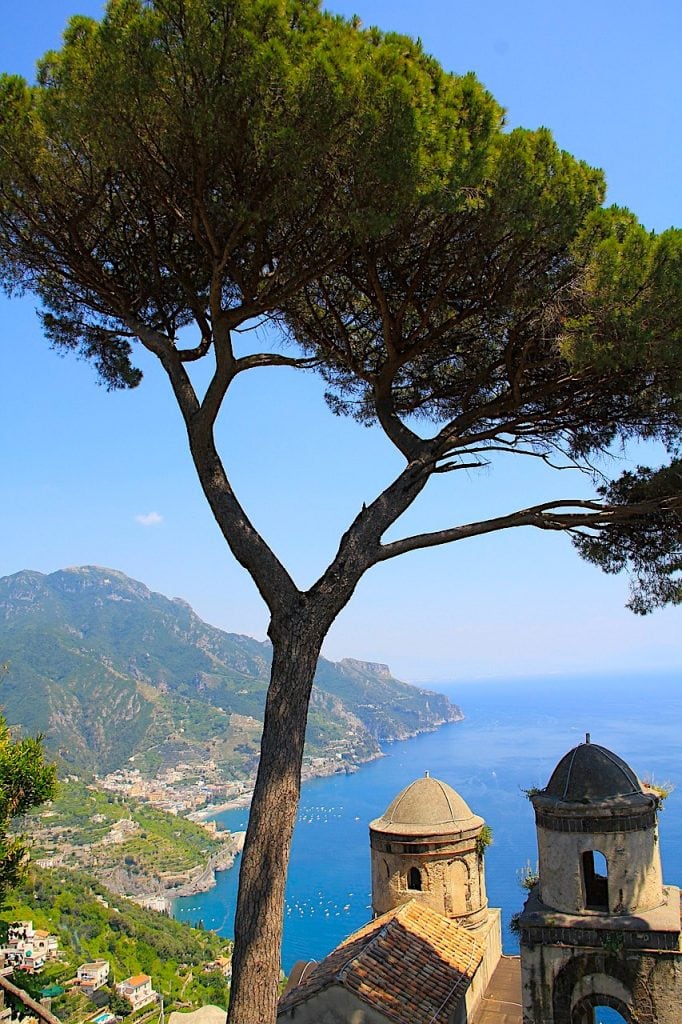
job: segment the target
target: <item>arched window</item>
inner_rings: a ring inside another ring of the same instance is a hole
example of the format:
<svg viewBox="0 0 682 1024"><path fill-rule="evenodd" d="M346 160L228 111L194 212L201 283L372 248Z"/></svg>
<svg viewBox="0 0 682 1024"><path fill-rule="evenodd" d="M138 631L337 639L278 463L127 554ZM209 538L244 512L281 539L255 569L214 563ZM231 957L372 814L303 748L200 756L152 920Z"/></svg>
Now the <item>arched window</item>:
<svg viewBox="0 0 682 1024"><path fill-rule="evenodd" d="M582 1000L575 1006L571 1015L571 1024L611 1024L631 1024L632 1020L627 1008L621 1001L613 998L596 995L591 995Z"/></svg>
<svg viewBox="0 0 682 1024"><path fill-rule="evenodd" d="M608 892L608 870L606 858L601 852L591 850L583 853L582 860L585 901L586 910L602 911L608 913L609 909Z"/></svg>
<svg viewBox="0 0 682 1024"><path fill-rule="evenodd" d="M420 870L415 867L411 867L408 873L407 880L408 890L421 891L422 889L422 882Z"/></svg>
<svg viewBox="0 0 682 1024"><path fill-rule="evenodd" d="M626 1020L619 1011L608 1006L596 1005L594 1008L594 1016L595 1024L627 1024Z"/></svg>

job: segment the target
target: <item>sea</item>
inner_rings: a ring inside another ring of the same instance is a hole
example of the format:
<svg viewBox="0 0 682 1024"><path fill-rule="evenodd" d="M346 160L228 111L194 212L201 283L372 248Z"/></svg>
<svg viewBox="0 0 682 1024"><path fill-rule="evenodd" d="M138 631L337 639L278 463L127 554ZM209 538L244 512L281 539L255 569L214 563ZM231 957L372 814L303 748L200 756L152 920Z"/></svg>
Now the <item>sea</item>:
<svg viewBox="0 0 682 1024"><path fill-rule="evenodd" d="M608 747L628 762L641 779L678 786L665 801L660 818L660 842L665 882L682 885L682 672L628 675L505 679L439 684L436 688L461 707L465 719L407 740L384 745L383 756L352 774L315 779L304 783L291 857L284 918L282 965L287 974L298 959L321 959L345 937L371 919L368 823L382 814L399 791L426 771L451 785L492 828L493 843L484 854L489 905L503 908L503 949L510 954L518 952L518 942L508 927L511 916L522 907L525 894L519 881L527 865L536 868L537 852L532 808L523 790L545 786L557 761L590 733L592 742ZM208 892L174 900L172 915L231 937L238 881L239 858L234 867L218 874L216 887ZM247 825L248 808L219 813L215 819L230 830L243 830Z"/></svg>

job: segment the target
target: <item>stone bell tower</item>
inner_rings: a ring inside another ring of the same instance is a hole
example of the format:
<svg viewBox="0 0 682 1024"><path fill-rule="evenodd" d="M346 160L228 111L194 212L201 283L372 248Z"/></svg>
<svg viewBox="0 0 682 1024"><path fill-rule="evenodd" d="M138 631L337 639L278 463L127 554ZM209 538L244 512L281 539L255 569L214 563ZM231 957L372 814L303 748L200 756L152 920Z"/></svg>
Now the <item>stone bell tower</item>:
<svg viewBox="0 0 682 1024"><path fill-rule="evenodd" d="M427 774L412 783L397 795L383 815L370 823L370 836L372 879L372 907L375 915L380 915L412 899L425 903L432 909L468 929L478 931L482 942L491 931L495 934L499 957L500 941L499 911L488 908L485 884L484 854L486 835L484 819L473 813L462 798L448 785Z"/></svg>
<svg viewBox="0 0 682 1024"><path fill-rule="evenodd" d="M680 890L663 884L657 827L658 795L643 786L631 768L613 752L591 742L588 734L586 741L567 753L558 763L545 789L531 796L537 827L539 878L520 916L524 1024L593 1024L596 1006L610 1007L618 1011L627 1024L677 1024L682 1018L682 948L680 942Z"/></svg>

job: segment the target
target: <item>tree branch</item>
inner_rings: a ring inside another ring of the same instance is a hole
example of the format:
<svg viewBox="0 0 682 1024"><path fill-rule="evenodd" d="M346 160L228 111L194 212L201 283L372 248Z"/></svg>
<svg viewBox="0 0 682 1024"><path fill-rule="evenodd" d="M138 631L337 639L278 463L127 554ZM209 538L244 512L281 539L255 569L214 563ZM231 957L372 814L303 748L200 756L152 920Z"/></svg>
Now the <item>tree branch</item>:
<svg viewBox="0 0 682 1024"><path fill-rule="evenodd" d="M596 501L582 500L563 500L544 503L514 512L507 515L434 532L410 536L381 546L376 561L384 561L409 551L419 550L520 526L531 526L545 530L573 532L580 528L602 529L615 523L643 518L657 509L671 510L682 505L681 499L668 499L664 502L650 501L628 506L603 505ZM580 512L563 512L559 510L569 508L585 510Z"/></svg>
<svg viewBox="0 0 682 1024"><path fill-rule="evenodd" d="M198 345L190 349L177 349L178 355L182 362L188 362L200 359L208 353L212 343L212 337L204 335Z"/></svg>
<svg viewBox="0 0 682 1024"><path fill-rule="evenodd" d="M547 465L551 469L560 471L573 470L592 475L598 472L593 465L582 465L576 460L570 458L558 444L547 441L543 443L568 460L563 464L552 461L548 451L540 451L520 446L518 439L507 440L498 437L495 444L467 447L444 452L439 458L444 459L456 456L459 457L497 452L525 456L538 459ZM489 461L487 460L480 465L489 465ZM436 471L440 471L440 466Z"/></svg>
<svg viewBox="0 0 682 1024"><path fill-rule="evenodd" d="M312 369L321 365L322 360L317 357L307 357L301 358L289 357L275 353L266 353L253 354L237 359L235 365L235 374L248 370L261 367L269 367L282 366L300 369Z"/></svg>
<svg viewBox="0 0 682 1024"><path fill-rule="evenodd" d="M286 616L303 598L282 564L255 528L234 493L217 450L213 434L213 425L226 391L235 374L228 331L225 338L216 337L216 371L202 404L198 399L179 353L167 340L131 321L131 327L138 326L141 342L158 356L168 376L186 425L191 453L201 485L220 530L237 561L248 571L272 615Z"/></svg>
<svg viewBox="0 0 682 1024"><path fill-rule="evenodd" d="M284 622L295 608L299 608L305 599L297 589L291 577L277 557L255 528L235 495L216 448L211 426L198 417L187 424L191 452L201 485L216 521L233 555L251 576L271 615Z"/></svg>
<svg viewBox="0 0 682 1024"><path fill-rule="evenodd" d="M214 347L216 366L213 376L206 391L197 416L197 426L212 430L220 410L224 398L230 384L237 374L236 363L229 330L219 315L214 328Z"/></svg>
<svg viewBox="0 0 682 1024"><path fill-rule="evenodd" d="M381 537L413 502L426 485L434 470L434 462L428 443L424 442L420 453L412 459L395 480L368 506L364 505L341 539L337 553L327 569L307 593L312 605L322 610L331 609L329 625L349 600L359 581L368 569L382 559Z"/></svg>
<svg viewBox="0 0 682 1024"><path fill-rule="evenodd" d="M419 436L407 427L395 410L391 388L390 380L385 383L380 378L375 387L374 406L378 420L386 436L405 457L409 461L415 456L424 442Z"/></svg>

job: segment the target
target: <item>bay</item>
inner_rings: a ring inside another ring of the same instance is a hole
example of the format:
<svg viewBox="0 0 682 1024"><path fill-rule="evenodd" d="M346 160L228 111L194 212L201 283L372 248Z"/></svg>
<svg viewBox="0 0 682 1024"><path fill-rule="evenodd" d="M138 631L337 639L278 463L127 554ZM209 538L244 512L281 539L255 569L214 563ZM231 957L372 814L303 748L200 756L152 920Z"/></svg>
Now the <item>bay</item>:
<svg viewBox="0 0 682 1024"><path fill-rule="evenodd" d="M524 896L518 877L527 861L535 868L537 856L533 812L523 789L544 786L558 760L590 732L592 740L622 756L641 778L680 786L666 801L660 820L660 838L665 882L682 884L682 691L680 673L493 680L438 685L438 689L461 706L466 719L412 739L385 745L384 757L363 767L358 773L312 780L304 785L292 851L286 898L282 962L285 973L300 959L320 959L352 931L371 918L368 823L382 814L397 792L426 772L452 785L493 830L494 843L486 852L486 880L490 905L503 908L504 952L517 953L519 945L509 929L510 916L522 907ZM174 900L173 915L231 937L238 880L238 862L235 868L218 874L216 887L207 893ZM232 831L246 828L247 808L217 814L217 820Z"/></svg>

